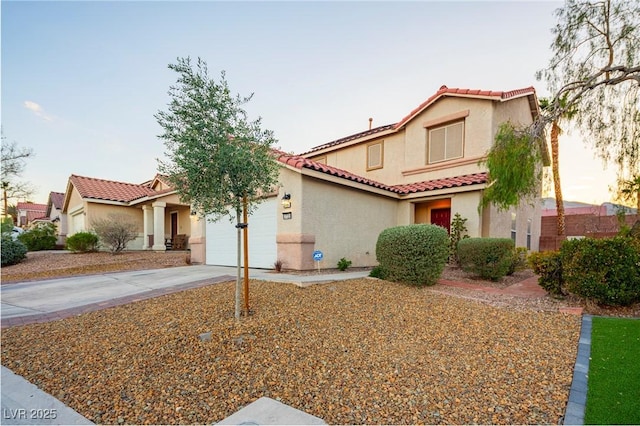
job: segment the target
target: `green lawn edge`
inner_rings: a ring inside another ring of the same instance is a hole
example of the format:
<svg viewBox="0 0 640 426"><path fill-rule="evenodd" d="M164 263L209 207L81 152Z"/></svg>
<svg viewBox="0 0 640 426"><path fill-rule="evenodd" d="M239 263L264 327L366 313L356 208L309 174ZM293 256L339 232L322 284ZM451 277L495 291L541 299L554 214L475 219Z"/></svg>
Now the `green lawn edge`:
<svg viewBox="0 0 640 426"><path fill-rule="evenodd" d="M588 379L588 388L585 415L585 424L640 424L640 319L594 317L592 321L591 349Z"/></svg>

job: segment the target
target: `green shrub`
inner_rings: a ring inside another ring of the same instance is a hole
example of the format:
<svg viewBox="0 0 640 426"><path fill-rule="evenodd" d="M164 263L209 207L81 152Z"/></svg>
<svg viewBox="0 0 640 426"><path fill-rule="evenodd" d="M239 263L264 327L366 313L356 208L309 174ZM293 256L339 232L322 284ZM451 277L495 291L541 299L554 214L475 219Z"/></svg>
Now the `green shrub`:
<svg viewBox="0 0 640 426"><path fill-rule="evenodd" d="M376 265L370 272L369 277L384 279L386 278L386 274L383 268L379 265Z"/></svg>
<svg viewBox="0 0 640 426"><path fill-rule="evenodd" d="M18 236L18 240L22 242L26 246L29 251L50 250L54 248L57 240L56 231L56 227L51 223L39 223L32 228L24 232Z"/></svg>
<svg viewBox="0 0 640 426"><path fill-rule="evenodd" d="M9 236L3 236L1 240L1 267L17 264L26 258L27 248L23 243L19 241L15 241Z"/></svg>
<svg viewBox="0 0 640 426"><path fill-rule="evenodd" d="M98 247L98 242L99 240L97 235L93 233L89 232L78 232L66 238L66 248L71 251L76 252L92 252L97 251Z"/></svg>
<svg viewBox="0 0 640 426"><path fill-rule="evenodd" d="M376 246L376 257L385 275L385 279L417 285L433 285L441 275L449 255L449 239L447 231L443 228L435 225L418 224L414 225L399 226L386 229L380 233Z"/></svg>
<svg viewBox="0 0 640 426"><path fill-rule="evenodd" d="M564 241L561 247L562 265L562 276L568 291L575 294L595 301L601 304L612 305L628 305L640 299L640 250L638 244L630 238L620 237L600 239L588 238Z"/></svg>
<svg viewBox="0 0 640 426"><path fill-rule="evenodd" d="M545 252L534 252L529 255L528 261L534 272L539 275L538 282L540 286L551 294L556 295L561 295L566 294L563 287L562 266L561 256L559 251L547 251Z"/></svg>
<svg viewBox="0 0 640 426"><path fill-rule="evenodd" d="M461 240L458 244L458 253L461 267L464 271L473 273L484 279L488 279L496 281L506 275L512 265L513 259L514 244L512 240L507 238L470 238Z"/></svg>
<svg viewBox="0 0 640 426"><path fill-rule="evenodd" d="M352 261L348 260L344 257L340 259L337 264L337 268L341 271L344 271L350 267L352 263Z"/></svg>
<svg viewBox="0 0 640 426"><path fill-rule="evenodd" d="M528 252L527 248L523 247L516 247L512 253L512 260L506 275L511 275L517 271L525 269L527 266L527 262Z"/></svg>
<svg viewBox="0 0 640 426"><path fill-rule="evenodd" d="M1 223L0 228L3 236L7 235L10 236L12 232L14 225L13 219L9 217L6 217L1 220L0 225Z"/></svg>

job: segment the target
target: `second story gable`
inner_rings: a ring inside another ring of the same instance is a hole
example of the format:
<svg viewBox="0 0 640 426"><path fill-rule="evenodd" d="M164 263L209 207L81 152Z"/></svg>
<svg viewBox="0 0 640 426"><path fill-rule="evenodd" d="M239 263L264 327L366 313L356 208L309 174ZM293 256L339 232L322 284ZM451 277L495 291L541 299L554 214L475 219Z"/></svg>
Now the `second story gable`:
<svg viewBox="0 0 640 426"><path fill-rule="evenodd" d="M391 185L396 185L486 172L478 163L487 155L500 124L507 121L522 125L530 124L538 114L538 101L533 87L505 92L461 89L451 89L443 85L438 91L397 123L375 128L316 147L302 155L307 158Z"/></svg>

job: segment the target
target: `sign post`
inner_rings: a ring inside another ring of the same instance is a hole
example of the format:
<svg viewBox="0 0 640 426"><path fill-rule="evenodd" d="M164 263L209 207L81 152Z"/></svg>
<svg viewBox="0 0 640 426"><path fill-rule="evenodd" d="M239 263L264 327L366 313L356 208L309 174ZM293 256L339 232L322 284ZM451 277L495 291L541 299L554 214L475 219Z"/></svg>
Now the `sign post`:
<svg viewBox="0 0 640 426"><path fill-rule="evenodd" d="M318 273L320 270L320 262L323 258L323 252L319 250L315 250L313 253L313 258L316 262Z"/></svg>

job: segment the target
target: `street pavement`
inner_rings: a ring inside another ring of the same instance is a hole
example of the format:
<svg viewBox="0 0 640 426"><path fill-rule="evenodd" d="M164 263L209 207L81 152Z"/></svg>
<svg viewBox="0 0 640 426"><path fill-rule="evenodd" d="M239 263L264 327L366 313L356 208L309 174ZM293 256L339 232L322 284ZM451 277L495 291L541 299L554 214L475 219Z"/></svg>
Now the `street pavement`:
<svg viewBox="0 0 640 426"><path fill-rule="evenodd" d="M0 314L3 328L17 324L55 320L86 311L95 310L169 293L236 279L236 268L205 265L190 266L148 270L111 273L27 282L3 284L0 288ZM21 424L92 424L87 419L2 365L0 403L2 414L0 424L12 425ZM274 401L265 401L249 406L231 421L243 423L267 419L275 424L305 424L305 413L298 412ZM249 269L249 278L287 283L303 286L319 283L366 277L370 271L361 271L327 274L311 272L307 275L284 274L266 270ZM315 424L321 420L311 416L306 420ZM268 408L269 417L262 416Z"/></svg>

